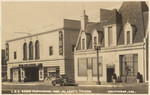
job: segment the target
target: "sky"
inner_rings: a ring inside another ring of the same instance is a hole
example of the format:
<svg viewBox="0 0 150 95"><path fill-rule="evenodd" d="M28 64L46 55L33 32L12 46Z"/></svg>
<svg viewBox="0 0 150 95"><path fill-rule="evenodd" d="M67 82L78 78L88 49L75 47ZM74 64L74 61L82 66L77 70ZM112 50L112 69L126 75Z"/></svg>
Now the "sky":
<svg viewBox="0 0 150 95"><path fill-rule="evenodd" d="M35 33L39 30L43 30L50 29L54 26L58 24L64 19L70 19L77 20L81 20L81 18L83 10L86 10L86 13L89 17L89 21L95 22L99 22L100 20L100 16L99 18L100 12L100 8L109 9L115 9L113 8L119 9L122 3L123 2L104 2L100 1L92 2L85 2L81 1L75 2L68 2L62 1L64 2L40 1L36 2L34 1L22 2L12 1L14 2L3 1L1 4L1 20L2 18L1 24L2 28L1 37L2 49L6 48L5 47L5 42L8 40L13 39L18 37L27 36L27 34L15 33L17 32L32 33L30 34Z"/></svg>

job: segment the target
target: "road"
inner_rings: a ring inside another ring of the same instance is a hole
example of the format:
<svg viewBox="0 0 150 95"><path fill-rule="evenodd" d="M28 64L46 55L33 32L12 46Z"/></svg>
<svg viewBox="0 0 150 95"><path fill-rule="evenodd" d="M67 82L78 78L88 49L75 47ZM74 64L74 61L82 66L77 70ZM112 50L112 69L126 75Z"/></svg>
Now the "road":
<svg viewBox="0 0 150 95"><path fill-rule="evenodd" d="M148 93L148 89L147 85L130 86L118 87L112 87L108 86L110 87L94 86L58 86L42 85L2 85L2 93L5 94L32 94L30 93L35 94L101 94L105 93L106 94L127 94L125 93L132 94L146 94Z"/></svg>

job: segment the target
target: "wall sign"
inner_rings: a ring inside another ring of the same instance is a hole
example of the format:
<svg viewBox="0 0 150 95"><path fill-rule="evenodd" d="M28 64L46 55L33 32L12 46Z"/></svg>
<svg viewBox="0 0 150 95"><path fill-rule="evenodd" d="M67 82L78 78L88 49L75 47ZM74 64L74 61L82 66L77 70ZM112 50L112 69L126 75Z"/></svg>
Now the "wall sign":
<svg viewBox="0 0 150 95"><path fill-rule="evenodd" d="M59 55L62 55L63 57L63 35L62 31L59 31Z"/></svg>
<svg viewBox="0 0 150 95"><path fill-rule="evenodd" d="M6 43L6 53L5 58L6 56L6 61L9 61L9 45L10 44Z"/></svg>

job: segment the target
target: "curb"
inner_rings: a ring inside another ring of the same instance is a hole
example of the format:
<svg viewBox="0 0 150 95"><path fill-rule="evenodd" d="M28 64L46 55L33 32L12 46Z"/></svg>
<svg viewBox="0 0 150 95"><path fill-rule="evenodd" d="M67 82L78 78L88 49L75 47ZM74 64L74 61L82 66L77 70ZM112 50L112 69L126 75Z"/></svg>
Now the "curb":
<svg viewBox="0 0 150 95"><path fill-rule="evenodd" d="M124 87L121 85L77 85L79 86L83 86L94 87Z"/></svg>

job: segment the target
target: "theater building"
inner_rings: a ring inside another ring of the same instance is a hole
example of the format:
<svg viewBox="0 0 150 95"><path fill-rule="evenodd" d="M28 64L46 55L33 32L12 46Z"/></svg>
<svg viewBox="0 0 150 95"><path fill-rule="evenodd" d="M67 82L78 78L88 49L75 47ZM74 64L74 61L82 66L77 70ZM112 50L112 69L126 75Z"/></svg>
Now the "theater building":
<svg viewBox="0 0 150 95"><path fill-rule="evenodd" d="M76 44L80 29L81 25L81 22L79 21L74 20L64 19L61 25L54 29L51 29L48 31L38 33L29 35L27 36L9 40L6 43L6 49L7 69L7 79L13 82L19 82L24 81L24 78L26 78L26 81L44 81L45 78L48 77L55 75L63 74L67 74L69 76L73 79L74 79L74 66L73 51ZM62 21L58 22L61 23L61 22Z"/></svg>
<svg viewBox="0 0 150 95"><path fill-rule="evenodd" d="M100 83L108 82L112 82L112 76L114 72L117 76L117 80L124 82L125 82L125 78L127 75L127 81L128 83L132 83L136 82L137 74L138 71L142 76L144 82L148 81L148 52L146 47L148 47L148 36L147 38L148 30L148 8L145 2L123 2L119 10L113 9L114 10L100 9L100 22L90 22L88 21L88 17L84 12L84 18L82 22L81 22L84 26L82 30L79 35L76 46L74 54L75 70L75 81L79 83L89 82L90 83L95 83L98 81L97 76L97 72L99 72ZM95 47L95 43L97 45L101 45L98 53L99 55L98 61L99 63L99 71L97 69L97 52L94 47Z"/></svg>

